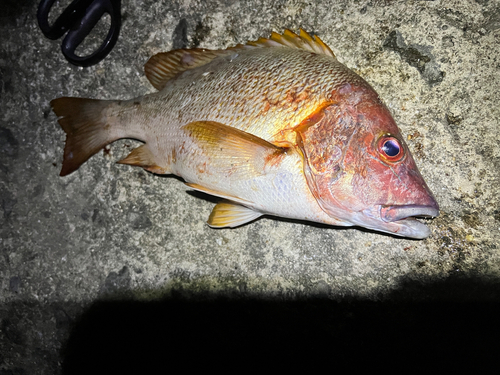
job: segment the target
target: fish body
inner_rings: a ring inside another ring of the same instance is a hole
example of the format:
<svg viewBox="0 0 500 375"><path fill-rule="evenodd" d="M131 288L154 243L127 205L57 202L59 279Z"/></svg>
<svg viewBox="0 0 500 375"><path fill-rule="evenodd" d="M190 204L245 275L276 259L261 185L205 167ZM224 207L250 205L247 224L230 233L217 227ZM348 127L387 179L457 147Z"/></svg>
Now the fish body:
<svg viewBox="0 0 500 375"><path fill-rule="evenodd" d="M224 50L177 50L153 56L145 66L146 75L158 92L126 101L107 101L78 98L59 98L50 102L67 136L62 176L70 173L106 145L120 138L132 138L145 142L119 163L140 166L154 173L174 174L183 178L190 187L226 199L215 206L208 222L213 227L232 227L244 224L264 214L344 226L355 225L408 237L423 238L429 235L428 227L411 217L438 215L438 206L417 168L391 115L369 84L338 61L330 50L321 40L302 31L297 35L287 30L283 35L273 33L271 37Z"/></svg>

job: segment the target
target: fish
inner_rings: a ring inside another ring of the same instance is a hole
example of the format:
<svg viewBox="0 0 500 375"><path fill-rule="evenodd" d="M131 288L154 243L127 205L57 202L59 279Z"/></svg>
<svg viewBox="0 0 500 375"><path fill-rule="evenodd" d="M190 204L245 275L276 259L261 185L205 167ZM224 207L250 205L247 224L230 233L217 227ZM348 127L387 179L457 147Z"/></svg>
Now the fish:
<svg viewBox="0 0 500 375"><path fill-rule="evenodd" d="M109 144L124 137L144 142L118 163L140 167L155 174L171 174L181 177L189 188L220 198L208 218L208 225L215 228L238 227L265 215L338 226L354 226L414 239L423 239L431 234L430 228L420 219L439 216L439 206L420 173L407 145L390 112L373 88L361 77L338 61L331 49L317 36L300 29L297 34L289 30L221 50L194 48L158 53L148 60L144 68L146 76L157 91L129 100L104 100L70 97L53 99L50 104L66 136L61 177L74 172L88 159Z"/></svg>

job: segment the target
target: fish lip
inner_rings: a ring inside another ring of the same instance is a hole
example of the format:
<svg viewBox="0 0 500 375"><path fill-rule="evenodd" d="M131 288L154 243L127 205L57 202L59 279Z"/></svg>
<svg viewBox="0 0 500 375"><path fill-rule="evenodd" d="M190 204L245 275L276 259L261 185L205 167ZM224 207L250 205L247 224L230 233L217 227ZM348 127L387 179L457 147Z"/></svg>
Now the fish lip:
<svg viewBox="0 0 500 375"><path fill-rule="evenodd" d="M416 217L435 217L439 215L439 209L438 204L434 202L430 205L400 205L402 206L394 205L380 205L380 217L384 222L391 223L412 220Z"/></svg>
<svg viewBox="0 0 500 375"><path fill-rule="evenodd" d="M430 199L427 204L387 205L376 205L362 211L352 217L350 221L355 225L360 225L366 228L388 233L399 236L415 239L423 239L429 237L431 232L427 225L416 218L419 217L435 217L439 215L439 207L434 199Z"/></svg>
<svg viewBox="0 0 500 375"><path fill-rule="evenodd" d="M416 239L425 239L432 233L426 224L422 223L413 217L409 217L409 218L389 223L392 225L396 225L398 230L394 230L392 234L404 237Z"/></svg>

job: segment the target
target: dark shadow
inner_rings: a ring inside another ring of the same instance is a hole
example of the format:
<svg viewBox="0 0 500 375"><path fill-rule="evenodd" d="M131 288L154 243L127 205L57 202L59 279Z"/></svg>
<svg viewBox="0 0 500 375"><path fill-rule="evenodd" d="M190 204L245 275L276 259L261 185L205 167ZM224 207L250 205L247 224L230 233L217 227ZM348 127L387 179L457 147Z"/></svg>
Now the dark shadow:
<svg viewBox="0 0 500 375"><path fill-rule="evenodd" d="M36 4L36 0L3 0L1 3L0 20L5 24L15 26L17 18L25 15L29 13L39 5Z"/></svg>
<svg viewBox="0 0 500 375"><path fill-rule="evenodd" d="M94 303L81 317L75 325L63 352L63 374L151 374L155 373L207 371L236 373L254 371L297 372L306 368L309 373L318 373L325 363L329 364L328 372L338 372L348 366L350 372L360 369L391 368L399 363L412 370L421 369L431 373L478 364L495 364L500 347L500 292L498 282L492 283L469 279L459 279L425 285L411 283L382 301L377 302L354 298L338 301L322 298L308 298L292 300L274 300L237 296L186 295L180 293L162 301L148 302L126 301L103 301Z"/></svg>

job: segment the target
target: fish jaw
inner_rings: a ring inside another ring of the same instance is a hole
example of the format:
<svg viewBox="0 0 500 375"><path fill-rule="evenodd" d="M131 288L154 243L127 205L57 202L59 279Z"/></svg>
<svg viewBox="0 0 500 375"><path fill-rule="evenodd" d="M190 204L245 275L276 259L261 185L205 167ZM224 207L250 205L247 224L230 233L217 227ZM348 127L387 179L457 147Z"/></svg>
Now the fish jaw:
<svg viewBox="0 0 500 375"><path fill-rule="evenodd" d="M417 205L395 206L380 206L380 213L381 219L385 222L393 222L402 220L411 217L419 216L420 217L435 217L439 215L439 209L437 204L434 200L433 205L425 206Z"/></svg>
<svg viewBox="0 0 500 375"><path fill-rule="evenodd" d="M370 169L372 173L378 172L377 179L352 178L343 188L349 193L342 201L345 211L346 219L355 225L403 237L418 239L427 238L431 233L428 226L415 218L431 218L439 216L439 206L432 193L420 174L411 156L407 156L406 164L398 168L392 167L389 174L375 168ZM324 210L333 213L332 206L323 203ZM337 195L343 190L339 189L336 191ZM378 188L384 186L385 189ZM339 207L335 207L337 211Z"/></svg>
<svg viewBox="0 0 500 375"><path fill-rule="evenodd" d="M393 234L399 236L417 239L422 239L427 238L430 234L429 228L423 223L417 220L416 217L425 218L431 218L439 215L439 208L437 202L432 198L428 204L424 205L380 205L374 206L359 212L353 213L352 222L367 228Z"/></svg>

